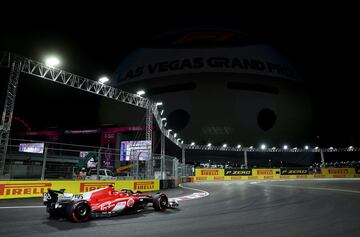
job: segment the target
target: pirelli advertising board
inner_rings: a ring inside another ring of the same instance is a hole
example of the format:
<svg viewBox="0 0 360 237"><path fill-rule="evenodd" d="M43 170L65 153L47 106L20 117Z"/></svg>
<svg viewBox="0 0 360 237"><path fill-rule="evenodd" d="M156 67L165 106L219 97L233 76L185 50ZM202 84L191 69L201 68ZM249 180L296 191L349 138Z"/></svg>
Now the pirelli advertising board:
<svg viewBox="0 0 360 237"><path fill-rule="evenodd" d="M195 172L195 176L199 177L200 176L224 176L224 169L196 169Z"/></svg>
<svg viewBox="0 0 360 237"><path fill-rule="evenodd" d="M257 179L261 180L276 179L280 178L280 169L254 169L252 170L253 174L253 177L257 177Z"/></svg>
<svg viewBox="0 0 360 237"><path fill-rule="evenodd" d="M110 185L114 185L115 189L119 189L126 188L134 190L145 191L152 191L159 190L160 188L159 180L133 180L129 181L122 180L120 181L0 181L0 199L17 198L39 197L50 188L55 190L64 189L68 192L77 194L94 190L106 187Z"/></svg>
<svg viewBox="0 0 360 237"><path fill-rule="evenodd" d="M252 176L252 169L225 169L225 176Z"/></svg>
<svg viewBox="0 0 360 237"><path fill-rule="evenodd" d="M268 169L196 169L194 181L198 182L205 181L218 181L225 180L223 181L238 180L265 180L288 179L301 179L324 178L352 178L356 177L360 178L360 169L350 168L325 168L321 169L321 174L310 174L307 168L291 168L273 169Z"/></svg>
<svg viewBox="0 0 360 237"><path fill-rule="evenodd" d="M321 171L321 173L327 177L332 178L342 178L346 177L346 178L350 177L354 177L355 173L355 168L322 168Z"/></svg>
<svg viewBox="0 0 360 237"><path fill-rule="evenodd" d="M307 175L309 174L309 170L305 168L281 168L281 175Z"/></svg>

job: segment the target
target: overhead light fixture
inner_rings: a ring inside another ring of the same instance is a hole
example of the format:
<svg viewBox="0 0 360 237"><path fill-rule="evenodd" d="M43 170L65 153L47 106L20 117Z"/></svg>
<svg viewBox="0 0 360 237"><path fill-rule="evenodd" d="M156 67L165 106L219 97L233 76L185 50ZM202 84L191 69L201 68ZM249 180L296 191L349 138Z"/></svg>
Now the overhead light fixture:
<svg viewBox="0 0 360 237"><path fill-rule="evenodd" d="M195 144L195 142L191 142L191 144L189 145L194 146Z"/></svg>
<svg viewBox="0 0 360 237"><path fill-rule="evenodd" d="M309 148L309 146L307 144L305 147L305 150L308 150Z"/></svg>
<svg viewBox="0 0 360 237"><path fill-rule="evenodd" d="M223 144L223 146L221 147L226 148L227 146L227 144Z"/></svg>
<svg viewBox="0 0 360 237"><path fill-rule="evenodd" d="M54 67L60 65L60 60L56 57L54 56L50 56L45 59L45 63L47 66Z"/></svg>
<svg viewBox="0 0 360 237"><path fill-rule="evenodd" d="M238 149L242 147L241 146L240 144L238 145L237 146Z"/></svg>
<svg viewBox="0 0 360 237"><path fill-rule="evenodd" d="M261 145L261 150L265 150L266 149L266 145L264 144Z"/></svg>
<svg viewBox="0 0 360 237"><path fill-rule="evenodd" d="M109 80L109 78L107 77L102 77L98 79L98 82L103 84L104 83L108 82Z"/></svg>
<svg viewBox="0 0 360 237"><path fill-rule="evenodd" d="M213 144L209 143L207 145L208 147L212 147L210 146Z"/></svg>
<svg viewBox="0 0 360 237"><path fill-rule="evenodd" d="M135 93L140 96L141 96L146 94L144 90L140 90Z"/></svg>
<svg viewBox="0 0 360 237"><path fill-rule="evenodd" d="M284 145L283 148L285 150L289 149L288 148L288 145Z"/></svg>
<svg viewBox="0 0 360 237"><path fill-rule="evenodd" d="M158 102L157 101L156 106L162 106L164 104L162 102Z"/></svg>

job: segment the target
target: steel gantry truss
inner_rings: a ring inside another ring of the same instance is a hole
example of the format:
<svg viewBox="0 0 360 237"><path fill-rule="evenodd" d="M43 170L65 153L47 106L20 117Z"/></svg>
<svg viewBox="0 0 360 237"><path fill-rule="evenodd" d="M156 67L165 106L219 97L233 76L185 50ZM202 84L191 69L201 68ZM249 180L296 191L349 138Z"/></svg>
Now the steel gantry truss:
<svg viewBox="0 0 360 237"><path fill-rule="evenodd" d="M30 75L34 76L84 91L132 105L138 107L142 108L147 110L146 115L146 139L152 140L152 122L154 118L162 134L179 147L183 147L164 126L162 122L160 114L154 102L148 99L135 94L129 93L102 83L92 80L67 72L63 70L48 66L42 63L20 56L10 53L0 53L0 66L5 67L11 67L7 96L0 127L1 137L0 145L1 165L0 175L3 174L6 156L6 145L8 142L11 125L11 120L14 108L18 80L21 72Z"/></svg>
<svg viewBox="0 0 360 237"><path fill-rule="evenodd" d="M310 149L300 148L291 148L287 149L275 148L270 148L264 149L253 147L246 147L214 146L204 145L182 144L179 139L176 139L163 124L160 113L155 103L148 99L135 94L129 93L102 83L92 80L67 72L63 70L51 67L39 62L20 56L10 53L0 53L0 67L4 67L11 68L8 85L4 108L1 120L0 129L0 154L1 158L0 175L2 175L5 167L6 151L10 133L11 123L15 103L17 87L20 73L24 73L84 91L132 105L141 108L146 109L146 139L152 141L152 132L153 120L154 118L161 132L161 146L162 170L165 171L165 137L182 149L182 157L183 169L185 166L185 150L219 151L236 152L244 152L245 162L245 166L247 166L247 152L320 152L323 164L324 163L323 152L349 152L360 151L359 147L337 148L314 148ZM151 175L153 172L153 167L149 167Z"/></svg>
<svg viewBox="0 0 360 237"><path fill-rule="evenodd" d="M235 146L237 147L222 146L202 145L184 144L182 150L183 148L183 163L185 163L185 149L190 150L214 151L237 152L244 152L244 165L247 169L248 165L247 152L271 152L269 153L283 152L291 153L298 152L305 152L314 153L312 152L320 153L321 157L321 163L325 165L324 152L356 152L360 151L359 147L336 148L331 147L327 148L307 148L309 149L303 148L297 148L297 147L285 149L273 147L264 149L260 148L252 147L243 147Z"/></svg>
<svg viewBox="0 0 360 237"><path fill-rule="evenodd" d="M11 63L10 57L10 53L6 52L0 52L0 67L5 67L9 68L10 66L10 61Z"/></svg>
<svg viewBox="0 0 360 237"><path fill-rule="evenodd" d="M356 147L338 148L313 148L309 149L301 148L290 148L286 149L280 148L268 148L264 149L253 147L241 147L217 146L199 145L183 144L183 147L188 150L193 150L214 151L224 151L241 152L245 152L243 151L250 152L322 152L320 151L327 152L351 152L360 151L360 148Z"/></svg>
<svg viewBox="0 0 360 237"><path fill-rule="evenodd" d="M148 141L152 141L150 142L150 146L149 148L150 152L148 153L152 154L152 142L153 144L152 136L152 132L153 118L151 104L149 104L149 106L146 110L146 140ZM153 174L153 162L152 155L149 163L148 161L148 172L147 172L151 177Z"/></svg>
<svg viewBox="0 0 360 237"><path fill-rule="evenodd" d="M160 163L161 170L160 168L161 172L161 177L162 179L166 179L166 169L165 152L165 138L164 134L161 134L160 140L161 144L160 149L161 147L161 153L160 151L161 157L161 165Z"/></svg>
<svg viewBox="0 0 360 237"><path fill-rule="evenodd" d="M4 104L4 108L1 119L0 131L0 154L3 156L1 161L0 168L0 175L2 175L4 171L5 165L5 158L7 151L11 125L15 103L17 89L22 62L16 59L11 62L11 69L7 89L5 102Z"/></svg>

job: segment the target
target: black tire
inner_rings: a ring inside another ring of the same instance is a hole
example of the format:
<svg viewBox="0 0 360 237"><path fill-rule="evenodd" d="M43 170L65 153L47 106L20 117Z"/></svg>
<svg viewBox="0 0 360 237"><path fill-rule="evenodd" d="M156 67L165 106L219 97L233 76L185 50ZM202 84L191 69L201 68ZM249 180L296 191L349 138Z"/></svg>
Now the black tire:
<svg viewBox="0 0 360 237"><path fill-rule="evenodd" d="M66 214L67 218L74 222L84 222L89 220L91 216L91 208L88 202L86 201L76 201L78 202L73 202L69 203L66 209Z"/></svg>
<svg viewBox="0 0 360 237"><path fill-rule="evenodd" d="M55 209L55 203L51 203L47 205L46 208L47 212L48 212L50 217L53 218L55 218L60 217L60 213Z"/></svg>
<svg viewBox="0 0 360 237"><path fill-rule="evenodd" d="M155 194L153 198L153 207L155 210L160 211L165 210L168 206L168 199L166 195L164 194Z"/></svg>

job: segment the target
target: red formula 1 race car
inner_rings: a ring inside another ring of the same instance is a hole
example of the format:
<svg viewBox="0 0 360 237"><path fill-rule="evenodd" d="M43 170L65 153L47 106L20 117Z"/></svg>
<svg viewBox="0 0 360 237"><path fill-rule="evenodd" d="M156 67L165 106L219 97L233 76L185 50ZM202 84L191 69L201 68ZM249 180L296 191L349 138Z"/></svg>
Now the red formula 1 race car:
<svg viewBox="0 0 360 237"><path fill-rule="evenodd" d="M109 216L125 213L137 213L142 211L145 207L150 206L159 211L164 210L167 208L171 208L178 207L178 204L176 200L169 200L166 195L162 193L158 193L153 196L150 194L146 194L139 192L134 192L129 189L123 189L117 192L112 185L108 187L96 190L77 195L78 194L65 193L64 190L53 190L49 189L44 195L43 200L48 212L51 217L65 217L74 222L83 222L88 220L92 217Z"/></svg>

